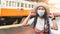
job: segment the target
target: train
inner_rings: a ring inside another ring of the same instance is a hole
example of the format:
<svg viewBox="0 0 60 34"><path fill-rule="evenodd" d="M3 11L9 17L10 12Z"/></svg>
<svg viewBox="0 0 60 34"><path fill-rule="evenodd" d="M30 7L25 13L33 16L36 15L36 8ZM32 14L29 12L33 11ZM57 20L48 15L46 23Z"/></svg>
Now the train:
<svg viewBox="0 0 60 34"><path fill-rule="evenodd" d="M14 23L16 24L20 24L20 22L22 21L23 18L27 17L29 14L32 8L33 9L34 5L37 4L37 2L25 1L24 0L1 0L1 3L0 3L0 26L2 26L2 25L10 25ZM60 12L53 12L54 13L54 16L60 16ZM17 21L17 22L16 22ZM16 22L16 23L15 22Z"/></svg>

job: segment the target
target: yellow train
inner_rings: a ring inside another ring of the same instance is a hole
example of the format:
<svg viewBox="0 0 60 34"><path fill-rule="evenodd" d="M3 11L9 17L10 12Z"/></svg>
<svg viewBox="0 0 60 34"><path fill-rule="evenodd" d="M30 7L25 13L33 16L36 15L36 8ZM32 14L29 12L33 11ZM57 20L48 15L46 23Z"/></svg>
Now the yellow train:
<svg viewBox="0 0 60 34"><path fill-rule="evenodd" d="M1 4L0 8L1 6L0 11L0 21L1 25L7 24L5 25L13 24L13 21L14 23L17 19L18 22L16 23L21 23L19 22L23 19L21 18L28 16L29 13L33 7L34 3L32 2L30 2L22 0L23 1L19 0L18 1L16 0L1 0Z"/></svg>
<svg viewBox="0 0 60 34"><path fill-rule="evenodd" d="M0 7L0 25L5 25L3 24L8 25L13 24L13 22L15 22L17 20L18 25L21 21L23 17L27 17L29 13L33 7L36 3L37 2L32 2L21 0L1 0ZM56 16L56 13L55 14Z"/></svg>

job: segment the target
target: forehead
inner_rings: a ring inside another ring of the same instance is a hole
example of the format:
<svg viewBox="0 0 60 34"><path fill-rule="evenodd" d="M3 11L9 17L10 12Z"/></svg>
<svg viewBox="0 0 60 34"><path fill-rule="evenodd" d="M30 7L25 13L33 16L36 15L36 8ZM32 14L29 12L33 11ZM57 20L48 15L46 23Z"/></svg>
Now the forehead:
<svg viewBox="0 0 60 34"><path fill-rule="evenodd" d="M45 9L45 8L40 6L40 7L37 8L39 9Z"/></svg>

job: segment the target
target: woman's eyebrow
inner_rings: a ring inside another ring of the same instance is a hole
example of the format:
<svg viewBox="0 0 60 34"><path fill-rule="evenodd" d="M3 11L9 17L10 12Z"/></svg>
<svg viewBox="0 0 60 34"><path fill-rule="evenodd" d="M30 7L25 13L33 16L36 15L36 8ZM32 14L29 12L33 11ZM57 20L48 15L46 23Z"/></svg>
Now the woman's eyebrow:
<svg viewBox="0 0 60 34"><path fill-rule="evenodd" d="M41 10L45 10L43 9L41 9ZM40 7L39 9L40 11Z"/></svg>
<svg viewBox="0 0 60 34"><path fill-rule="evenodd" d="M41 9L44 10L44 8Z"/></svg>

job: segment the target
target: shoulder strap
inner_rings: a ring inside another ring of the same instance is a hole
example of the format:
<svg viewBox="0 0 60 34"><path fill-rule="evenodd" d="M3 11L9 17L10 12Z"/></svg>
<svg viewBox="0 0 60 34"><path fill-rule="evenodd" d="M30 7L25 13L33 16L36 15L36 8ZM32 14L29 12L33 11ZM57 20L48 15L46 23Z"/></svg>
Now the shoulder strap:
<svg viewBox="0 0 60 34"><path fill-rule="evenodd" d="M37 21L37 17L35 17L34 21L33 24L34 22L33 28L35 28Z"/></svg>
<svg viewBox="0 0 60 34"><path fill-rule="evenodd" d="M49 20L47 16L45 19L44 29L44 33L46 34L47 32L49 34L50 32L50 31L49 27L50 29ZM49 26L47 27L49 28L45 29L45 25Z"/></svg>

